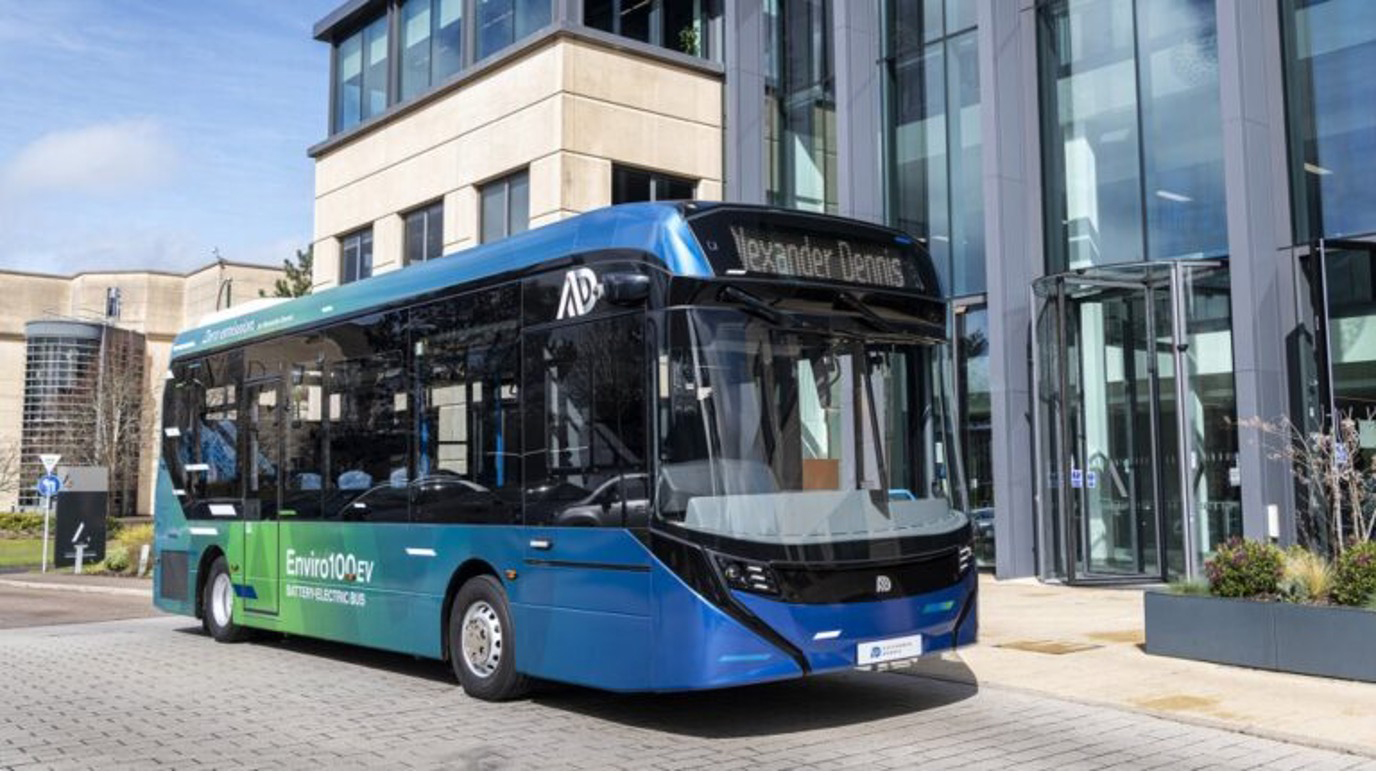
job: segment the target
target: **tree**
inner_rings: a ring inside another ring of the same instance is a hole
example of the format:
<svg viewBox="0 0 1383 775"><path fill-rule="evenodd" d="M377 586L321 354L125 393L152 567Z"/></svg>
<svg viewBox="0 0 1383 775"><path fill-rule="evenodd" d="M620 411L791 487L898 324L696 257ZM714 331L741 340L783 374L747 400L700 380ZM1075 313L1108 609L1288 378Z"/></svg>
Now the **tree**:
<svg viewBox="0 0 1383 775"><path fill-rule="evenodd" d="M102 367L95 377L86 400L74 408L66 424L67 441L61 448L65 460L74 464L106 467L109 476L108 512L111 517L125 516L136 511L141 453L155 432L157 397L146 381L142 347L135 348L125 343L108 339L103 348Z"/></svg>
<svg viewBox="0 0 1383 775"><path fill-rule="evenodd" d="M23 483L22 479L21 450L19 440L7 442L0 442L0 495L17 494ZM0 504L0 509L4 508L9 504Z"/></svg>
<svg viewBox="0 0 1383 775"><path fill-rule="evenodd" d="M289 259L283 259L283 265L285 277L275 281L274 297L300 297L310 293L312 286L313 262L313 249L310 245L305 249L297 249L296 254L296 262ZM268 296L264 291L260 290L260 296Z"/></svg>

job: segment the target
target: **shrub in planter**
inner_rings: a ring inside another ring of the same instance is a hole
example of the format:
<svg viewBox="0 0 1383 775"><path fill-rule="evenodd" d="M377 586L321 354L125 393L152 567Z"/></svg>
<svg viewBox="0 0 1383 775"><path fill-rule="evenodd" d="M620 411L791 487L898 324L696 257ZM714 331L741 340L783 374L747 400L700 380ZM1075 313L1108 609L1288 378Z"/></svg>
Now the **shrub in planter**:
<svg viewBox="0 0 1383 775"><path fill-rule="evenodd" d="M1356 543L1347 548L1337 559L1334 569L1334 580L1331 590L1331 598L1339 604L1353 606L1365 606L1376 593L1376 544L1373 540Z"/></svg>
<svg viewBox="0 0 1383 775"><path fill-rule="evenodd" d="M1284 575L1279 585L1279 594L1282 599L1289 602L1325 604L1329 602L1333 579L1331 566L1326 559L1301 546L1292 546L1285 553Z"/></svg>
<svg viewBox="0 0 1383 775"><path fill-rule="evenodd" d="M1222 597L1243 598L1261 598L1274 596L1284 575L1285 557L1281 549L1267 542L1245 541L1237 536L1218 546L1205 563L1206 577L1213 595Z"/></svg>
<svg viewBox="0 0 1383 775"><path fill-rule="evenodd" d="M115 536L107 551L106 570L117 573L133 573L137 571L137 564L142 545L153 543L153 524L142 524L123 528Z"/></svg>

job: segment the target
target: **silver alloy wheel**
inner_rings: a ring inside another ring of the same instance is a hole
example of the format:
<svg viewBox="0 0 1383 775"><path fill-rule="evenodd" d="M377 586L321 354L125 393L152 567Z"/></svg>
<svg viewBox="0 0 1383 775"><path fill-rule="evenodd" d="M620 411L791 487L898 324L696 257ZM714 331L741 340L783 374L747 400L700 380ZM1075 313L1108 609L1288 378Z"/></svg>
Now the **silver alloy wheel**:
<svg viewBox="0 0 1383 775"><path fill-rule="evenodd" d="M211 608L211 614L217 626L223 628L229 625L231 621L231 614L233 605L232 588L227 574L222 573L216 576L212 585Z"/></svg>
<svg viewBox="0 0 1383 775"><path fill-rule="evenodd" d="M480 678L488 678L499 667L503 648L503 635L500 618L492 606L484 600L476 600L467 610L461 623L461 645L465 664L470 672Z"/></svg>

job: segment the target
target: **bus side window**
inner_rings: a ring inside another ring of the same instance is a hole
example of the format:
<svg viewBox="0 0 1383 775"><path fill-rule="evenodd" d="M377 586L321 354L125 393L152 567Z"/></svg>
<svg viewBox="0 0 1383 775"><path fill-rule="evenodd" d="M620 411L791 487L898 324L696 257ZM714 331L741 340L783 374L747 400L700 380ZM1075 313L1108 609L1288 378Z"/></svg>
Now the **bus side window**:
<svg viewBox="0 0 1383 775"><path fill-rule="evenodd" d="M643 315L631 314L528 333L525 345L525 516L527 524L567 526L639 527L647 525L647 402Z"/></svg>
<svg viewBox="0 0 1383 775"><path fill-rule="evenodd" d="M414 522L511 524L516 521L519 503L519 473L515 464L518 441L518 298L516 284L442 300L413 310L411 321L417 397L415 477L411 489Z"/></svg>
<svg viewBox="0 0 1383 775"><path fill-rule="evenodd" d="M283 463L283 497L279 512L279 518L289 520L314 520L322 518L324 421L323 367L313 352L313 345L319 338L290 340L292 362L289 367L285 412L286 421Z"/></svg>
<svg viewBox="0 0 1383 775"><path fill-rule="evenodd" d="M203 384L204 372L201 360L171 364L169 370L170 374L165 384L164 403L162 413L163 456L172 484L173 490L188 517L192 516L192 507L201 496L204 478L198 470L200 461L197 421L203 400L204 388Z"/></svg>
<svg viewBox="0 0 1383 775"><path fill-rule="evenodd" d="M242 359L240 350L207 357L203 360L198 389L202 397L193 410L196 418L195 449L191 450L195 462L187 467L189 479L198 482L195 491L198 497L191 516L200 519L241 517L242 496L241 479L238 463L241 444L239 429L239 406Z"/></svg>
<svg viewBox="0 0 1383 775"><path fill-rule="evenodd" d="M332 327L324 332L327 455L322 484L324 518L358 522L395 522L408 520L409 436L410 403L404 357L407 338L405 313L371 315Z"/></svg>

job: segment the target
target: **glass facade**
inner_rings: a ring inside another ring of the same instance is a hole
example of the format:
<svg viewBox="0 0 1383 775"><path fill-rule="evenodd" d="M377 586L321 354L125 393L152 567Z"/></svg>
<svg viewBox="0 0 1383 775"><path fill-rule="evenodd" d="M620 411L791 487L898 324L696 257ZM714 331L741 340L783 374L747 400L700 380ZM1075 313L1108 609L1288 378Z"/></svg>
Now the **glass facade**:
<svg viewBox="0 0 1383 775"><path fill-rule="evenodd" d="M1282 7L1283 50L1290 139L1290 171L1293 181L1295 234L1298 245L1319 238L1373 234L1376 229L1376 5L1374 0L1284 0Z"/></svg>
<svg viewBox="0 0 1383 775"><path fill-rule="evenodd" d="M398 103L419 96L454 76L464 67L492 55L548 25L552 17L552 0L404 0L386 3L377 14L333 41L333 70L331 132L336 133L351 129Z"/></svg>
<svg viewBox="0 0 1383 775"><path fill-rule="evenodd" d="M551 21L551 0L475 0L476 51L475 60L481 60L522 39Z"/></svg>
<svg viewBox="0 0 1383 775"><path fill-rule="evenodd" d="M388 19L381 16L338 43L335 49L335 63L336 81L334 130L339 131L348 129L384 111L388 104Z"/></svg>
<svg viewBox="0 0 1383 775"><path fill-rule="evenodd" d="M722 13L720 0L585 0L583 8L583 23L587 26L693 56L716 60L720 60L719 42Z"/></svg>
<svg viewBox="0 0 1383 775"><path fill-rule="evenodd" d="M767 202L775 205L819 212L836 212L838 205L836 125L831 6L830 0L764 0L764 50Z"/></svg>
<svg viewBox="0 0 1383 775"><path fill-rule="evenodd" d="M400 8L399 39L399 96L402 101L413 97L459 71L462 61L462 0L406 0Z"/></svg>
<svg viewBox="0 0 1383 775"><path fill-rule="evenodd" d="M20 462L22 482L33 483L44 471L37 456L42 453L61 453L64 465L104 466L108 468L108 506L113 517L137 512L141 448L150 431L145 421L148 397L144 389L145 336L114 327L66 321L38 321L27 324ZM18 495L21 508L35 508L41 504L33 487L20 487Z"/></svg>
<svg viewBox="0 0 1383 775"><path fill-rule="evenodd" d="M977 33L974 3L955 0L888 0L885 5L886 52L884 63L887 102L886 147L889 211L891 224L926 240L944 290L951 296L985 291L981 140Z"/></svg>
<svg viewBox="0 0 1383 775"><path fill-rule="evenodd" d="M1038 15L1048 271L1157 259L1224 256L1227 252L1223 148L1215 10L1214 0L1059 0L1040 7Z"/></svg>

